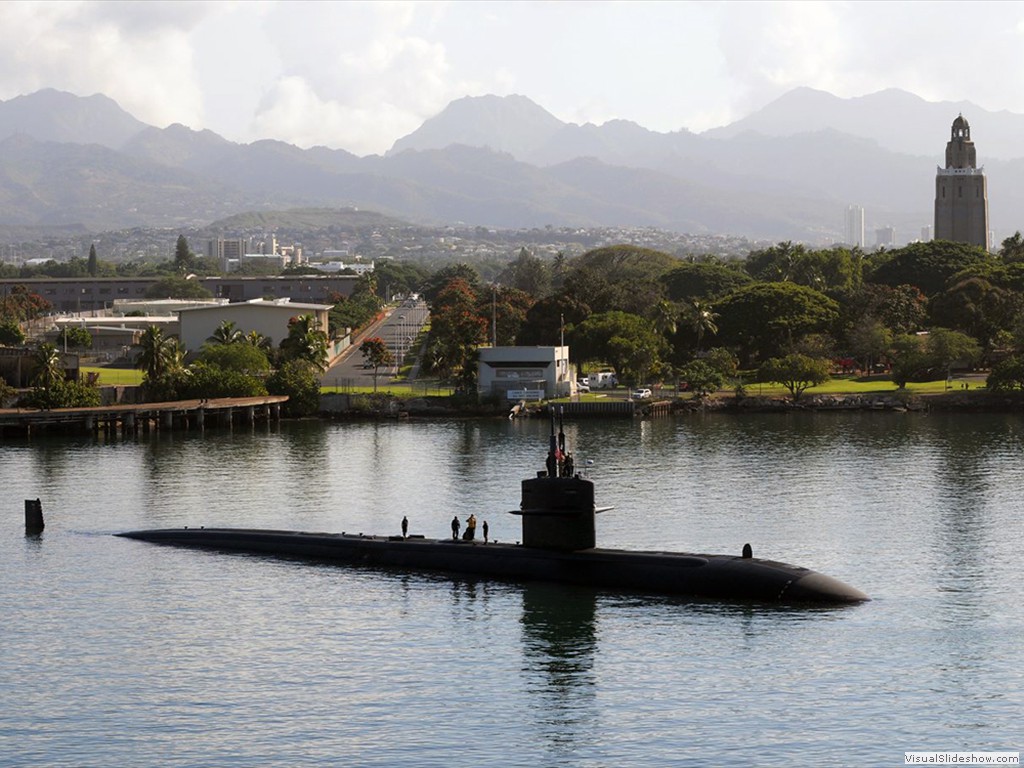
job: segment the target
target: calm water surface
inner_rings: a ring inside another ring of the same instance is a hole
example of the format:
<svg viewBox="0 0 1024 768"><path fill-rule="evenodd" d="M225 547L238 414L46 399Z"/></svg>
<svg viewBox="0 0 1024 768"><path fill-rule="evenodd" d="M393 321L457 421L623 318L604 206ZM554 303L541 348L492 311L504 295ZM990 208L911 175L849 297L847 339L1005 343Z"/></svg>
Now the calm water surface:
<svg viewBox="0 0 1024 768"><path fill-rule="evenodd" d="M600 503L617 507L599 518L598 540L605 546L737 553L749 541L757 554L815 568L866 590L875 600L854 608L808 610L688 601L558 587L442 578L173 549L111 537L112 532L145 527L223 525L397 534L402 515L409 515L410 532L444 537L453 514L487 519L494 539L517 540L519 481L542 467L547 425L541 421L377 424L290 424L248 432L162 435L123 441L51 439L0 444L0 479L5 500L0 533L0 766L552 766L903 765L903 750L1024 750L1024 581L1019 553L1024 542L1024 418L873 413L589 422L566 427L579 464L590 458ZM39 539L23 536L23 499L42 499L48 527Z"/></svg>

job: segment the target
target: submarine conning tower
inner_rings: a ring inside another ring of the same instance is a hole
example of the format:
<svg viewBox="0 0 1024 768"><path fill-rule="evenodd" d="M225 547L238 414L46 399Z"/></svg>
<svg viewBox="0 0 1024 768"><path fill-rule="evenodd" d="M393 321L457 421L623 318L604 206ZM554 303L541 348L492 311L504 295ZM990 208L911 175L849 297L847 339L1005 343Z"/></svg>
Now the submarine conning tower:
<svg viewBox="0 0 1024 768"><path fill-rule="evenodd" d="M579 477L550 477L545 473L539 473L544 476L522 480L521 508L516 513L522 516L523 546L568 551L594 548L596 544L595 521L594 485L592 481Z"/></svg>
<svg viewBox="0 0 1024 768"><path fill-rule="evenodd" d="M524 546L553 550L572 551L595 548L596 544L595 515L605 509L596 509L594 483L574 473L572 456L567 451L560 418L558 434L555 434L554 416L552 414L550 445L546 461L546 470L537 472L537 477L522 480L520 509L512 512L522 517L522 542Z"/></svg>

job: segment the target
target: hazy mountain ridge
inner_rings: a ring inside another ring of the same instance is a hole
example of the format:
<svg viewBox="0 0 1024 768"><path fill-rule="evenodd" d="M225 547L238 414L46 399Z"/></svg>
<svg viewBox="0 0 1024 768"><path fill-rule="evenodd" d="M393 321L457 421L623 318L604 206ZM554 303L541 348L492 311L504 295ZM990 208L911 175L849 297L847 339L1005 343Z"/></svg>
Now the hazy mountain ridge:
<svg viewBox="0 0 1024 768"><path fill-rule="evenodd" d="M280 141L232 142L210 131L196 131L177 124L160 130L137 121L104 96L80 98L50 90L0 103L0 135L9 134L0 144L0 226L83 225L93 229L200 224L237 213L293 206L356 206L424 223L460 222L506 228L545 226L652 226L684 232L716 232L775 239L815 239L840 235L845 205L858 202L868 210L868 227L892 224L912 237L932 219L934 168L942 160L955 105L936 105L896 90L847 101L812 89L797 89L734 125L703 134L655 132L621 119L598 126L564 123L523 96L461 98L396 144L385 156L358 157L348 152L320 147L305 150ZM979 156L989 173L993 225L1010 233L1024 197L1024 160L991 161L985 132L977 127L992 117L1002 126L1024 125L1024 116L985 111L966 105ZM931 121L916 153L896 152L879 139L895 142L914 121ZM875 126L877 135L857 136ZM851 131L834 128L837 119Z"/></svg>

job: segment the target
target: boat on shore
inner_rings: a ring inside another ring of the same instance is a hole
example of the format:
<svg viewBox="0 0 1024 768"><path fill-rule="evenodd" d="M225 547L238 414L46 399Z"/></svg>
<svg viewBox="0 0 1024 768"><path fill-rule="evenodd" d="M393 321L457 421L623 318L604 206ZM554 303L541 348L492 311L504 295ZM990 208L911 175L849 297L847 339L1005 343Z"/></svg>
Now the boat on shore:
<svg viewBox="0 0 1024 768"><path fill-rule="evenodd" d="M385 568L439 572L509 580L559 582L609 589L714 599L800 604L851 604L869 600L866 594L834 578L806 568L754 557L748 544L739 555L616 550L596 547L596 515L609 509L596 507L594 482L574 469L561 426L556 436L553 421L545 469L522 482L520 509L510 511L522 518L522 543L498 543L454 536L450 539L257 529L193 527L132 531L116 535L154 543L232 552L244 552Z"/></svg>

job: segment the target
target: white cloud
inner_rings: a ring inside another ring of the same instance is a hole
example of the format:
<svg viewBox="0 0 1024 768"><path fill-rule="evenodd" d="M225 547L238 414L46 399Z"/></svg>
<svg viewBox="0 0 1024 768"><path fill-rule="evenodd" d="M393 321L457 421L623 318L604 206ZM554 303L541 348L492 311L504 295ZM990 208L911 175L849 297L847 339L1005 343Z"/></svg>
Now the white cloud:
<svg viewBox="0 0 1024 768"><path fill-rule="evenodd" d="M472 83L452 73L443 42L427 40L411 28L419 19L431 26L438 8L424 5L424 13L418 15L420 5L404 3L344 3L324 9L315 28L295 16L286 19L275 13L267 20L278 27L272 43L284 74L268 87L256 109L250 128L252 136L273 134L304 146L319 144L344 148L359 154L384 152L396 139L418 127L428 117L440 111L448 102L473 88ZM301 46L293 44L298 38L304 40Z"/></svg>
<svg viewBox="0 0 1024 768"><path fill-rule="evenodd" d="M162 126L174 121L201 122L201 90L193 65L188 33L206 11L200 3L13 2L0 4L0 91L6 98L48 87L85 95L102 92L141 120Z"/></svg>
<svg viewBox="0 0 1024 768"><path fill-rule="evenodd" d="M173 122L214 130L237 142L272 137L304 146L322 144L362 153L381 152L458 97L469 95L522 93L564 120L601 122L619 117L655 130L704 129L742 117L796 86L811 86L849 97L898 86L932 100L970 100L989 109L1024 110L1024 6L1015 3L821 2L659 2L275 2L35 2L10 0L0 5L0 99L51 87L86 95L104 92L141 120L160 126Z"/></svg>

